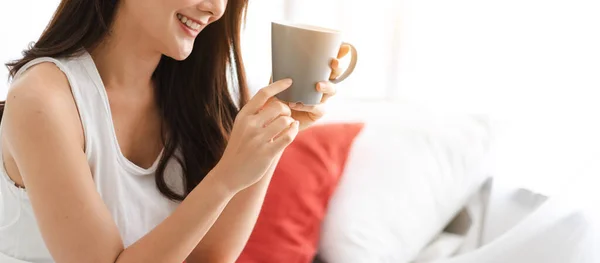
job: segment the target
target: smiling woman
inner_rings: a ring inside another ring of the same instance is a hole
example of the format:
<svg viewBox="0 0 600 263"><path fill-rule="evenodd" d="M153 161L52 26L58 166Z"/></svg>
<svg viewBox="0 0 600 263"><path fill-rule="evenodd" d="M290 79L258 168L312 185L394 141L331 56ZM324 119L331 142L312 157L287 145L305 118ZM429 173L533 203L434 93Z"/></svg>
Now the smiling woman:
<svg viewBox="0 0 600 263"><path fill-rule="evenodd" d="M300 114L272 97L290 86L291 80L281 80L262 89L249 100L240 49L240 29L247 4L247 0L63 0L41 37L18 60L8 63L12 82L2 114L0 150L0 261L59 262L234 262L243 248L255 223L274 169L282 152L295 137L301 127L306 127L314 121L301 117L317 113L306 109ZM234 102L228 83L228 72L237 77L231 83L239 100ZM328 97L335 92L334 86L328 84L319 86Z"/></svg>
<svg viewBox="0 0 600 263"><path fill-rule="evenodd" d="M180 28L175 16L162 15L163 19L156 19L137 21L121 19L117 16L146 17L140 10L173 10L175 6L168 9L166 5L175 5L170 1L123 1L116 6L117 1L106 0L88 1L83 4L77 4L71 0L63 0L48 28L32 48L24 52L24 58L8 64L11 76L15 77L21 68L37 58L46 57L58 58L76 56L89 51L95 60L105 85L109 87L112 81L108 75L103 77L104 60L110 59L94 54L112 55L111 51L117 45L126 43L126 38L141 37L156 44L136 53L151 53L152 48L161 50L164 56L155 58L156 68L144 73L150 73L156 89L160 114L172 129L165 147L164 159L158 166L158 175L162 177L166 163L182 140L191 140L185 137L186 130L198 129L206 136L213 139L210 145L199 145L199 149L211 149L213 157L205 156L206 163L188 164L187 167L213 167L221 153L226 135L232 128L236 107L223 83L226 83L225 74L228 67L237 67L242 105L246 102L243 68L239 59L239 34L242 12L246 4L244 0L230 0L228 12L224 13L224 1L199 1L208 10L202 11L193 6L189 10L206 21L202 26L205 32L195 41L200 29L194 29L196 35L190 36ZM196 178L206 171L193 169L189 171L190 178L186 178L191 188L203 178ZM174 109L166 108L168 104L190 105L191 108L182 110L181 114L173 114ZM181 200L183 196L178 196L161 183L158 186L169 198ZM207 116L219 116L219 119L212 119L194 113L205 111L200 105L214 105L205 107L211 112ZM196 78L178 78L177 75L188 76L193 74L201 74ZM182 149L184 156L196 156L201 153L190 152L186 155L186 149ZM229 49L234 50L234 59L230 64ZM183 159L183 162L198 162L197 158ZM195 145L195 141L187 141L182 144ZM135 36L124 36L124 32L133 33ZM212 128L198 128L201 124ZM211 27L205 28L207 23L213 23ZM207 53L215 54L209 57L203 55ZM138 28L133 24L139 24L143 28ZM206 96L206 91L214 97ZM216 22L222 16L227 17ZM179 96L179 92L188 96ZM184 116L189 113L196 116ZM122 76L109 76L117 78Z"/></svg>

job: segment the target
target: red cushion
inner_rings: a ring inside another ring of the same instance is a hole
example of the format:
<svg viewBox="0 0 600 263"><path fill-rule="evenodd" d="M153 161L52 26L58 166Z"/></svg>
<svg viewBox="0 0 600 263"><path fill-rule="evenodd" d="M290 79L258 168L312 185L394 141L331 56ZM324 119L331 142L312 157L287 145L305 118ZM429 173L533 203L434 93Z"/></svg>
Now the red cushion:
<svg viewBox="0 0 600 263"><path fill-rule="evenodd" d="M361 123L338 123L314 126L300 133L295 140L285 151L278 165L268 190L264 203L254 230L243 252L237 262L242 263L310 263L316 254L320 230L320 226L326 212L328 202L341 176L353 141L363 127Z"/></svg>

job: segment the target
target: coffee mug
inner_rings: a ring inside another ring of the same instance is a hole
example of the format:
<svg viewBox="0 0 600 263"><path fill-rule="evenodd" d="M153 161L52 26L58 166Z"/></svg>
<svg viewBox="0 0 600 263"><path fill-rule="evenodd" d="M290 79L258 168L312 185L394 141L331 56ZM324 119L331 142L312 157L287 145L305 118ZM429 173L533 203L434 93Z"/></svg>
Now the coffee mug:
<svg viewBox="0 0 600 263"><path fill-rule="evenodd" d="M357 62L357 51L351 44L342 42L342 35L340 31L309 25L278 22L272 22L272 67L273 81L289 78L293 80L292 86L277 95L278 99L287 102L303 103L305 105L315 105L320 104L323 94L316 90L316 83L329 79L331 72L330 64L332 59L336 58L342 43L351 47L351 61L347 70L337 78L329 81L333 83L339 83L352 74Z"/></svg>

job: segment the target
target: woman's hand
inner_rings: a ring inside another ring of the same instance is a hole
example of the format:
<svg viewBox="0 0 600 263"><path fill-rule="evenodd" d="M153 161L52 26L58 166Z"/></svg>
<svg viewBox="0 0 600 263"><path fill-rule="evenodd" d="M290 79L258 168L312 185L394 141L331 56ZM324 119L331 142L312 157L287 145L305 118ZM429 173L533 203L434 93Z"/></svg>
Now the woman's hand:
<svg viewBox="0 0 600 263"><path fill-rule="evenodd" d="M289 105L292 110L291 117L300 122L300 130L307 128L324 115L324 103L336 93L336 89L335 85L329 81L321 81L316 86L317 91L324 93L320 104L312 106L308 106L291 102ZM333 58L330 64L332 71L330 78L330 81L340 76L343 72L343 70L339 68L339 60L347 55L350 51L350 46L346 45L342 45L338 53L337 58Z"/></svg>
<svg viewBox="0 0 600 263"><path fill-rule="evenodd" d="M290 87L293 82L289 79L284 79L276 82L260 90L240 111L235 120L231 136L222 158L215 168L223 179L226 186L235 192L240 191L259 181L271 165L275 157L280 153L293 141L299 130L299 122L294 120L291 116L291 111L289 106L272 97Z"/></svg>

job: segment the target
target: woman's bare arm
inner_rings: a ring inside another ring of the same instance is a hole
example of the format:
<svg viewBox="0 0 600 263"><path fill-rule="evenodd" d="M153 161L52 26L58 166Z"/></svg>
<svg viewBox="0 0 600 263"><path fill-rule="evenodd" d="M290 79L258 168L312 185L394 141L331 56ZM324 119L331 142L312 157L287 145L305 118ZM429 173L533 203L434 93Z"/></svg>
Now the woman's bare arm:
<svg viewBox="0 0 600 263"><path fill-rule="evenodd" d="M3 119L2 118L6 146L17 165L19 174L27 189L42 236L55 261L61 263L97 262L102 263L125 262L182 262L209 230L235 193L218 180L220 171L212 171L179 206L174 213L152 231L128 248L124 249L118 230L109 212L95 188L91 173L82 146L81 125L78 121L78 115L65 76L52 64L44 63L31 69L15 83L9 94Z"/></svg>
<svg viewBox="0 0 600 263"><path fill-rule="evenodd" d="M256 222L263 203L269 185L277 164L281 156L281 153L275 160L263 178L256 184L238 193L229 203L217 221L208 233L188 258L188 263L232 263L236 261L244 248L248 240Z"/></svg>

